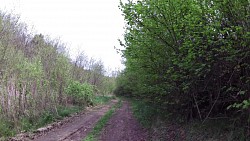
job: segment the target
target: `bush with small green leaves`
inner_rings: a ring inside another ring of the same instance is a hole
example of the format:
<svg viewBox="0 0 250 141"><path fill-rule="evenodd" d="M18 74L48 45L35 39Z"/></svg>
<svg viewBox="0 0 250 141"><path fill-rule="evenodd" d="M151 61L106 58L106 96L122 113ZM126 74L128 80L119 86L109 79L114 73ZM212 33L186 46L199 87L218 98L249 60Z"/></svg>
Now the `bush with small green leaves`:
<svg viewBox="0 0 250 141"><path fill-rule="evenodd" d="M81 84L81 83L77 81L74 81L70 82L70 83L66 89L66 93L73 98L73 103L80 105L91 105L93 104L94 88L93 86L87 83L85 83Z"/></svg>

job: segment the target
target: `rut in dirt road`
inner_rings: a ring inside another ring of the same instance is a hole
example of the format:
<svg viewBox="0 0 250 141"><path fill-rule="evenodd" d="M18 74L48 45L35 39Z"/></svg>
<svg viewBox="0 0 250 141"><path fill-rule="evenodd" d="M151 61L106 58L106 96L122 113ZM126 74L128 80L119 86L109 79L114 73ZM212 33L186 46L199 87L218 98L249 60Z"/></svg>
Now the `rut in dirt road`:
<svg viewBox="0 0 250 141"><path fill-rule="evenodd" d="M46 134L34 139L34 141L80 141L91 131L93 127L102 116L116 103L117 103L117 100L112 100L110 104L102 106L101 108L97 108L77 117L74 121L67 123L56 129L51 131Z"/></svg>
<svg viewBox="0 0 250 141"><path fill-rule="evenodd" d="M124 103L123 101L123 106L119 109L116 112L111 118L104 129L102 131L98 140L101 141L146 141L148 138L148 131L141 126L132 114L129 104L126 100Z"/></svg>

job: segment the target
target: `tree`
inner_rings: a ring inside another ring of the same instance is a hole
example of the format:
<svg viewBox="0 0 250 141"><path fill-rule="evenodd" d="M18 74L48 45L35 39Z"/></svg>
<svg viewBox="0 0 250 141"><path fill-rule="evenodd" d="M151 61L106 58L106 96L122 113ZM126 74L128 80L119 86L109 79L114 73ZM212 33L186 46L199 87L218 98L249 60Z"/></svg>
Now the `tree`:
<svg viewBox="0 0 250 141"><path fill-rule="evenodd" d="M249 11L249 1L245 0L234 1L226 0L219 1L209 0L204 1L190 0L170 0L166 1L162 0L153 1L149 0L142 0L140 1L130 1L126 3L121 2L120 7L127 23L124 38L124 42L120 42L125 48L123 55L126 59L125 63L126 67L125 71L121 74L117 93L133 96L143 99L148 99L152 102L171 109L170 111L184 114L187 119L194 118L198 118L203 121L211 117L215 117L223 113L227 116L238 115L232 110L226 110L237 106L246 120L248 113L246 109L249 109L249 87L248 83L249 73L249 41Z"/></svg>

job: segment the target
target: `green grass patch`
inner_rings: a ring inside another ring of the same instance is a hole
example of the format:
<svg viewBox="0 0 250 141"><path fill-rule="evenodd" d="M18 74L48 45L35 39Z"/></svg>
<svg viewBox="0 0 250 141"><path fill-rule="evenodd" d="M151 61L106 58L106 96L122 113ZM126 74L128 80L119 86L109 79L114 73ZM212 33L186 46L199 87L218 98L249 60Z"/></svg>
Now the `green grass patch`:
<svg viewBox="0 0 250 141"><path fill-rule="evenodd" d="M73 106L69 107L59 107L57 112L58 112L59 119L61 116L61 118L70 116L70 115L74 113L78 113L83 110L83 108L78 106Z"/></svg>
<svg viewBox="0 0 250 141"><path fill-rule="evenodd" d="M115 112L117 108L120 108L122 104L120 100L116 105L115 105L106 113L105 114L96 124L92 131L86 136L88 137L85 137L83 141L95 141L97 136L98 136L101 131L103 128L107 123L112 116L114 112Z"/></svg>
<svg viewBox="0 0 250 141"><path fill-rule="evenodd" d="M74 113L77 113L83 110L83 108L78 106L71 106L69 107L59 106L56 111L57 112L53 111L55 112L50 111L46 111L41 115L39 119L37 119L33 125L35 129L36 128L42 127L44 126L55 121L63 119L65 117L67 117Z"/></svg>
<svg viewBox="0 0 250 141"><path fill-rule="evenodd" d="M96 96L93 100L93 102L95 105L104 104L108 102L113 99L115 99L115 96Z"/></svg>
<svg viewBox="0 0 250 141"><path fill-rule="evenodd" d="M5 140L7 137L12 136L16 134L15 130L13 130L14 125L13 122L11 122L2 118L0 120L0 141L3 140Z"/></svg>
<svg viewBox="0 0 250 141"><path fill-rule="evenodd" d="M133 114L136 118L144 127L148 128L153 124L155 116L158 114L157 111L154 106L149 103L145 102L141 100L130 100L132 108Z"/></svg>
<svg viewBox="0 0 250 141"><path fill-rule="evenodd" d="M21 131L28 131L28 132L36 130L36 129L41 127L46 126L46 125L69 116L74 113L77 113L83 110L83 108L79 106L70 106L66 107L64 106L60 106L55 110L48 110L44 112L38 117L21 117L18 122L19 123L14 124L14 122L7 119L1 118L0 119L0 140L3 140L8 137L13 136ZM115 98L114 96L98 96L93 99L94 104L97 105L104 104Z"/></svg>
<svg viewBox="0 0 250 141"><path fill-rule="evenodd" d="M71 114L79 112L83 110L83 108L78 106L70 106L68 107L60 106L56 109L58 110L49 111L49 110L42 113L43 114L38 117L40 118L34 117L21 117L17 123L15 123L12 121L2 118L0 118L0 140L5 140L5 138L13 136L21 131L33 131L39 128L58 120L62 119L71 115Z"/></svg>

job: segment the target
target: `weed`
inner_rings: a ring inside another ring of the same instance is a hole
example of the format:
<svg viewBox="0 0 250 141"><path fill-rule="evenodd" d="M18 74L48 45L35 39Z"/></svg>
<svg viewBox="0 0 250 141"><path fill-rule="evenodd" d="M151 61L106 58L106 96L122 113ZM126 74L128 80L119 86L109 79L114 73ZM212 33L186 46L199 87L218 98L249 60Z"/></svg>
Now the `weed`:
<svg viewBox="0 0 250 141"><path fill-rule="evenodd" d="M153 120L156 115L157 115L157 110L153 107L155 106L149 105L149 104L142 101L132 100L131 99L133 113L136 118L143 126L148 128L152 125L154 120Z"/></svg>
<svg viewBox="0 0 250 141"><path fill-rule="evenodd" d="M76 113L82 110L84 110L80 107L76 106L66 107L60 106L57 108L57 112L53 112L49 110L42 113L38 118L36 117L21 117L19 120L16 128L14 128L14 123L8 120L0 119L0 140L2 140L2 138L7 137L13 136L17 133L21 131L31 131L44 126L57 120L63 119L63 118L68 116L74 113Z"/></svg>
<svg viewBox="0 0 250 141"><path fill-rule="evenodd" d="M40 118L38 119L37 126L40 127L41 127L50 123L54 121L55 121L56 117L55 119L56 114L55 116L52 112L49 111L45 111L47 112L44 112Z"/></svg>
<svg viewBox="0 0 250 141"><path fill-rule="evenodd" d="M31 119L23 117L23 118L20 119L20 126L22 131L28 131L34 129L33 121Z"/></svg>
<svg viewBox="0 0 250 141"><path fill-rule="evenodd" d="M116 99L115 98L114 96L96 96L93 101L93 102L95 105L104 104L108 102L112 99Z"/></svg>
<svg viewBox="0 0 250 141"><path fill-rule="evenodd" d="M66 117L74 113L77 113L81 111L82 110L83 110L81 107L77 106L74 106L70 107L59 107L57 110L58 114L59 118L58 116L59 119L65 117Z"/></svg>
<svg viewBox="0 0 250 141"><path fill-rule="evenodd" d="M7 121L9 120L0 119L0 140L4 139L5 137L12 136L15 134L15 131L13 130L14 126L13 122Z"/></svg>

